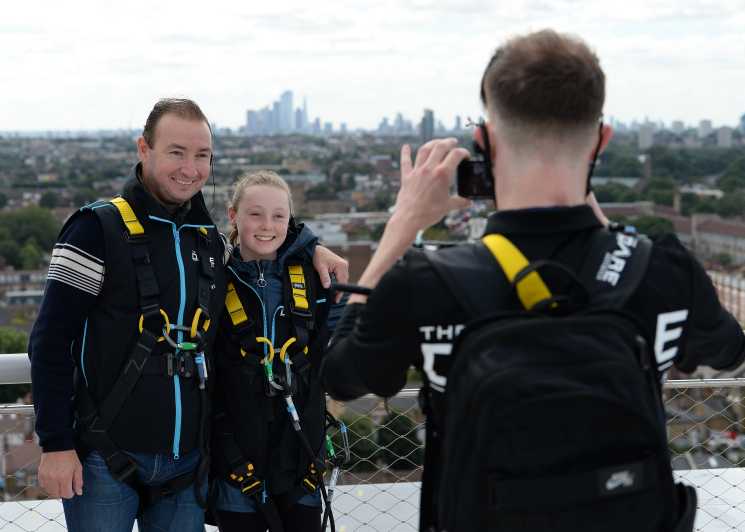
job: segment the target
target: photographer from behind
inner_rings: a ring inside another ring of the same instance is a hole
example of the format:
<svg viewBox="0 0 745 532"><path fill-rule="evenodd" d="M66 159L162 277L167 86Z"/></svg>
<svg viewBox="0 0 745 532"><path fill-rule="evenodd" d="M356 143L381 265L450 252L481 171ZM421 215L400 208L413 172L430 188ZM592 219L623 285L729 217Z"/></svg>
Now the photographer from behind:
<svg viewBox="0 0 745 532"><path fill-rule="evenodd" d="M408 367L413 366L422 373L427 417L426 450L420 509L420 530L444 530L442 501L449 498L484 500L483 509L501 517L487 491L485 475L508 469L521 452L496 456L497 463L483 466L471 483L473 495L453 489L442 476L451 458L441 456L444 425L454 416L468 416L467 411L444 411L446 388L460 375L451 372L453 343L467 324L482 316L502 311L523 311L523 305L488 247L479 242L434 251L439 262L448 264L453 278L445 279L425 251L410 248L418 231L438 222L450 210L464 207L469 201L449 194L457 166L470 155L455 139L440 139L421 146L413 163L408 145L401 149L401 189L377 249L358 283L373 290L371 296L352 294L321 370L326 391L337 400L348 401L368 393L391 397L405 386ZM497 49L485 69L479 90L488 118L484 126L476 129L473 137L489 157L498 211L489 217L484 239L507 239L530 264L545 258L575 273L592 266L594 279L613 280L625 287L624 271L600 271L605 263L589 264L599 234L602 241L628 243L631 247L608 252L616 258L627 252L630 272L634 269L641 238L606 230L587 201L589 173L596 157L611 139L611 127L601 122L605 95L605 75L595 54L581 39L547 30L512 38ZM673 365L689 373L702 363L718 369L735 368L743 359L744 338L741 326L719 303L715 289L702 267L672 234L655 238L638 282L619 309L633 317L652 352L652 369L658 377ZM651 490L645 493L645 504L665 507L644 525L634 522L635 530L681 530L671 525L687 503ZM642 517L631 505L617 514L597 512L599 506L589 505L572 530L616 530L622 520ZM550 293L575 295L576 283L556 268L539 272ZM558 443L536 438L536 456L550 458L553 451L578 436L568 429L555 433ZM478 528L486 530L548 530L548 521L530 521L530 514L522 521ZM540 420L525 421L539 426L550 417L574 426L586 422L571 411L546 411ZM610 489L636 489L633 475L623 470L602 484ZM476 305L482 314L474 314L462 294L476 291ZM629 428L622 420L609 435L620 440ZM519 437L513 426L502 426L503 438ZM656 419L663 449L667 453L661 418ZM459 522L446 530L472 530ZM553 495L576 494L576 490L563 488ZM536 489L549 483L526 483ZM505 407L494 399L493 410ZM668 460L669 491L673 492ZM493 437L485 446L500 444Z"/></svg>

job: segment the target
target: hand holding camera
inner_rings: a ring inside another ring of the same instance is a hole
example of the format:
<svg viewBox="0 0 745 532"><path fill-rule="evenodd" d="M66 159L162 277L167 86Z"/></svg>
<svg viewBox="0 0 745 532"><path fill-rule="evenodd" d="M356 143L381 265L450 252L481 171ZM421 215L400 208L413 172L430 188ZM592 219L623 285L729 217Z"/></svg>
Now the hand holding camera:
<svg viewBox="0 0 745 532"><path fill-rule="evenodd" d="M480 129L485 146L484 150L475 140L473 146L474 154L469 159L465 159L458 165L456 179L458 196L470 199L487 199L494 200L495 194L490 145L485 123L482 121L477 125Z"/></svg>

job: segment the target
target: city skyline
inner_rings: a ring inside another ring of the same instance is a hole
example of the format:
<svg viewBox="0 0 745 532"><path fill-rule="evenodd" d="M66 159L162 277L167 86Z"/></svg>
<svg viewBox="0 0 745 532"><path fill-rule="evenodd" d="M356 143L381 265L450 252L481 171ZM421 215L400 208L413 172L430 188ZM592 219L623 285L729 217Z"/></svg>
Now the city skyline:
<svg viewBox="0 0 745 532"><path fill-rule="evenodd" d="M433 109L444 124L453 124L456 115L475 118L484 114L478 99L478 81L493 49L509 36L548 27L582 36L597 52L608 78L605 114L626 122L650 119L693 124L708 118L716 125L734 126L745 109L745 71L741 59L745 53L745 0L628 0L622 7L588 0L514 0L509 7L469 0L384 0L351 4L289 1L274 5L250 5L219 0L208 8L199 3L157 4L136 0L123 4L84 1L68 3L14 2L4 7L0 30L0 44L5 52L1 71L0 130L45 130L138 129L156 99L169 95L195 98L213 123L234 129L245 123L245 109L259 108L290 87L312 100L312 114L336 125L346 121L349 129L375 129L382 117L401 113L418 121L424 108Z"/></svg>

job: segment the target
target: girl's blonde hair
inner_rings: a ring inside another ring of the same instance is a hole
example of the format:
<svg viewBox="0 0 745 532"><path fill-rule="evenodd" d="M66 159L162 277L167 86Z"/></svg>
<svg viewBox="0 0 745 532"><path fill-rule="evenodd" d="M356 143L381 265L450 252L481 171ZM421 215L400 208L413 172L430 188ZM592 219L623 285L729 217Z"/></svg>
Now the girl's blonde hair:
<svg viewBox="0 0 745 532"><path fill-rule="evenodd" d="M265 170L261 170L242 174L239 178L234 188L231 201L229 205L233 210L237 211L240 202L246 189L251 186L263 185L278 188L286 192L288 197L289 208L291 217L294 213L292 195L288 184L282 177L273 171ZM229 240L232 245L236 244L238 237L238 230L234 223L230 228Z"/></svg>

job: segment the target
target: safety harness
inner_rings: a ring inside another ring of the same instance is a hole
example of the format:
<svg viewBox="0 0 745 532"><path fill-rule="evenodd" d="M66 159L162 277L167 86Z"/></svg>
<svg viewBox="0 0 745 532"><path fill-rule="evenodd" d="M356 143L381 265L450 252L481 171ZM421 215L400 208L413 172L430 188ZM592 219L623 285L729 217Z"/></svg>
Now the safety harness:
<svg viewBox="0 0 745 532"><path fill-rule="evenodd" d="M319 457L321 449L314 450L302 428L300 418L293 399L298 387L292 376L309 363L307 359L311 334L315 327L314 312L302 264L289 264L288 269L289 278L288 305L294 335L283 343L278 352L270 339L263 336L255 336L254 323L246 312L233 283L228 281L225 305L239 343L241 358L257 356L261 344L266 346L260 363L263 367L265 396L283 400L293 428L310 460L308 467L300 483L307 493L311 494L320 488L326 509L324 515L324 527L329 517L333 532L335 523L329 506L341 465L348 459L349 455L346 427L327 412L324 431L333 426L343 434L344 452L338 455L329 436L325 435L326 456L334 467L328 494L323 481L326 465L324 460ZM268 523L270 532L284 532L279 509L266 490L265 480L257 477L255 464L242 455L233 433L222 431L222 448L225 460L230 469L226 480L244 494L253 498ZM276 372L274 366L275 357L279 358L281 370Z"/></svg>
<svg viewBox="0 0 745 532"><path fill-rule="evenodd" d="M97 404L84 386L78 406L78 424L80 441L84 448L98 451L102 455L113 478L128 485L136 491L139 497L138 516L146 508L163 498L175 494L193 484L199 505L206 506L198 485L205 480L209 465L205 444L206 440L207 392L206 387L208 374L207 361L204 352L204 334L210 326L209 301L215 274L209 264L208 253L209 237L206 228L199 228L199 248L201 267L198 283L198 307L189 327L171 323L168 315L160 306L160 292L149 252L150 241L132 208L123 197L116 197L109 202L117 209L124 225L135 272L139 300L140 316L138 324L139 334L120 375L105 398ZM167 377L198 378L200 391L200 427L199 442L201 455L199 467L193 472L186 473L157 486L146 485L137 478L137 464L110 439L108 431L142 375L157 375ZM166 341L173 350L158 356L152 354L158 343ZM184 334L188 335L189 341L182 341ZM170 335L177 332L177 341Z"/></svg>

